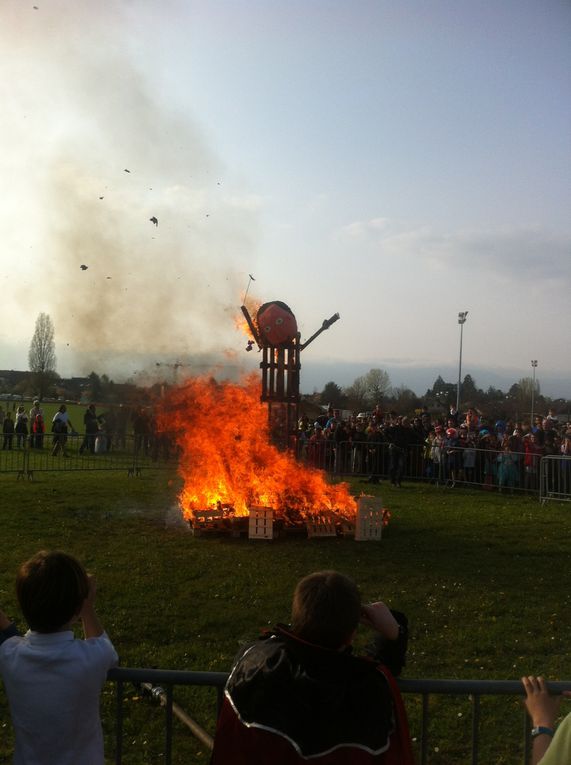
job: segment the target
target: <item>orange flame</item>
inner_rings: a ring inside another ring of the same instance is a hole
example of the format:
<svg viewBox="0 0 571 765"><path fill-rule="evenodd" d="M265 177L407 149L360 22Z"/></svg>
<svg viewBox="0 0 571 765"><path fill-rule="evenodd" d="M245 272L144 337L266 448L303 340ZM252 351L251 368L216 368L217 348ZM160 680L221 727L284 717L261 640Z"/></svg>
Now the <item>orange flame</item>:
<svg viewBox="0 0 571 765"><path fill-rule="evenodd" d="M252 336L249 326L242 312L240 312L234 316L234 327L248 337ZM258 299L250 298L246 301L245 305L250 315L255 326L257 327L256 320L257 313L262 304Z"/></svg>
<svg viewBox="0 0 571 765"><path fill-rule="evenodd" d="M243 314L241 313L235 315L233 319L234 323L235 329L241 332L248 337L252 336L247 322Z"/></svg>
<svg viewBox="0 0 571 765"><path fill-rule="evenodd" d="M269 442L268 415L266 406L260 402L260 385L254 374L242 385L199 378L188 379L181 387L169 391L165 409L159 417L159 424L164 430L176 431L176 439L180 450L179 471L185 481L179 499L185 518L192 519L196 511L213 509L220 505L232 508L236 515L247 515L250 506L272 507L276 516L297 520L322 511L333 511L343 517L355 517L356 501L350 494L346 484L330 485L322 471L302 466L289 454L281 452Z"/></svg>

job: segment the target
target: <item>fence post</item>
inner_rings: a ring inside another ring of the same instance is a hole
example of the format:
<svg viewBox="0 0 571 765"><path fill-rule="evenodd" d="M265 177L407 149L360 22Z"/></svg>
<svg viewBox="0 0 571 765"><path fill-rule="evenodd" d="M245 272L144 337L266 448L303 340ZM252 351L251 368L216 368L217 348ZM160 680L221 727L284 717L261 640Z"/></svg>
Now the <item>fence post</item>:
<svg viewBox="0 0 571 765"><path fill-rule="evenodd" d="M478 694L474 694L472 698L473 705L472 724L472 765L477 765L478 761L479 730L480 714L480 697Z"/></svg>
<svg viewBox="0 0 571 765"><path fill-rule="evenodd" d="M524 746L523 765L528 765L530 759L531 753L531 739L530 735L531 731L531 722L529 716L524 709Z"/></svg>
<svg viewBox="0 0 571 765"><path fill-rule="evenodd" d="M429 693L422 693L422 714L420 738L421 748L421 765L426 765L427 761L428 743L428 730L429 708Z"/></svg>
<svg viewBox="0 0 571 765"><path fill-rule="evenodd" d="M173 686L169 684L166 688L166 724L165 747L165 759L166 765L171 765L172 759L172 737L173 715Z"/></svg>
<svg viewBox="0 0 571 765"><path fill-rule="evenodd" d="M122 761L123 722L123 706L122 702L123 696L123 681L119 679L115 682L117 683L116 692L116 702L117 706L116 719L116 746L115 761L116 765L121 765Z"/></svg>

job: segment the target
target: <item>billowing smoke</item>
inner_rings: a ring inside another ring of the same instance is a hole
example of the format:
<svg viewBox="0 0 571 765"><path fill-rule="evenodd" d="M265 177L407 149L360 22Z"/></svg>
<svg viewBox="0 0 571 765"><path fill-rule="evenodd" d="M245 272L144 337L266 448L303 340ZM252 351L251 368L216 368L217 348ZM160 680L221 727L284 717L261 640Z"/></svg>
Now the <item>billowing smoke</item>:
<svg viewBox="0 0 571 765"><path fill-rule="evenodd" d="M34 273L14 280L19 309L33 320L40 309L49 313L55 323L57 344L75 355L75 372L116 371L122 358L128 377L135 359L174 358L217 358L236 339L233 321L252 261L256 228L254 204L239 194L193 119L164 101L159 84L138 71L120 37L128 20L121 18L117 3L97 3L92 6L62 1L34 7L10 1L10 22L2 31L3 50L9 49L11 88L2 88L9 99L9 121L4 133L16 148L20 214L25 205L28 226L36 232L26 250L34 264ZM30 66L27 54L33 54L36 65Z"/></svg>

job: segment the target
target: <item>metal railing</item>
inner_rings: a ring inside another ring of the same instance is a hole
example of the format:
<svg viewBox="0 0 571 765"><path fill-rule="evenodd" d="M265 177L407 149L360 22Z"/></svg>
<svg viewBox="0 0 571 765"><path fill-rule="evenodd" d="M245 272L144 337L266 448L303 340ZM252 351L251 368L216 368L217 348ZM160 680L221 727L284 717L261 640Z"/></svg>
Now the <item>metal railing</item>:
<svg viewBox="0 0 571 765"><path fill-rule="evenodd" d="M0 448L0 473L14 473L17 477L31 480L36 472L71 472L89 470L108 471L112 470L125 471L129 474L137 475L144 469L155 469L171 467L176 464L178 453L173 439L167 434L159 434L152 436L122 436L120 440L82 434L43 434L43 438L24 436L18 440L14 437L4 448Z"/></svg>
<svg viewBox="0 0 571 765"><path fill-rule="evenodd" d="M299 460L304 464L324 470L333 475L360 477L370 482L389 480L421 481L447 487L461 486L506 492L518 492L539 495L543 485L543 495L549 498L571 500L571 472L569 468L569 458L562 455L545 456L535 455L529 456L524 452L506 452L502 450L465 447L444 448L436 455L424 444L414 444L402 450L393 450L388 443L348 442L337 443L323 439L315 442L296 439L293 448Z"/></svg>
<svg viewBox="0 0 571 765"><path fill-rule="evenodd" d="M539 497L541 502L544 503L550 500L563 501L571 501L571 456L559 455L549 455L542 459L540 465L540 488Z"/></svg>
<svg viewBox="0 0 571 765"><path fill-rule="evenodd" d="M406 679L399 678L397 682L402 694L420 694L422 701L422 710L420 738L420 764L424 765L428 762L430 713L429 708L430 697L436 695L465 696L469 698L472 710L471 731L471 765L479 765L480 745L481 699L484 696L524 696L522 683L518 681L468 680ZM522 713L523 741L523 765L527 765L531 751L531 742L530 738L531 726L527 713L523 709ZM552 694L560 694L571 689L571 682L563 681L561 682L548 682L548 688Z"/></svg>
<svg viewBox="0 0 571 765"><path fill-rule="evenodd" d="M223 690L229 674L220 672L198 672L137 668L116 667L109 671L108 680L116 683L115 753L114 761L117 765L121 765L123 760L124 687L126 683L133 683L147 689L153 697L159 700L165 711L164 763L168 765L172 765L173 747L173 723L175 716L182 720L201 743L208 749L212 749L212 737L176 704L173 699L173 687L178 686L203 686L216 688L216 712L218 713L222 704Z"/></svg>
<svg viewBox="0 0 571 765"><path fill-rule="evenodd" d="M216 710L219 711L222 703L223 689L229 674L221 672L197 672L131 668L113 668L108 675L108 680L116 684L116 719L115 734L116 740L114 758L115 765L122 765L123 755L124 687L127 682L147 687L165 708L164 762L169 765L173 762L173 723L175 716L189 727L194 736L208 749L212 749L212 736L205 731L174 702L172 689L176 686L206 686L216 689ZM466 680L409 679L398 678L397 682L402 694L406 696L421 696L420 732L417 738L421 765L427 765L430 741L430 701L432 696L464 696L469 698L472 710L471 729L471 765L478 765L480 754L480 728L482 720L481 700L482 696L524 696L523 686L519 681ZM530 725L528 715L522 710L523 760L524 765L528 762L530 751ZM557 694L571 690L571 681L548 682L550 693Z"/></svg>
<svg viewBox="0 0 571 765"><path fill-rule="evenodd" d="M443 449L436 455L424 444L414 444L403 450L394 450L388 443L346 442L337 443L324 439L314 442L298 439L292 440L291 449L301 463L341 477L359 477L370 482L385 480L426 482L446 487L463 486L510 493L521 492L538 496L543 503L548 500L571 501L571 457L563 455L530 456L522 452L506 452L501 450L466 447ZM7 448L0 448L0 473L14 473L19 478L33 479L35 472L68 472L90 470L125 471L130 475L139 475L143 469L171 468L176 465L179 452L173 434L162 433L143 436L134 435L106 439L80 434L44 434L41 439L14 435Z"/></svg>

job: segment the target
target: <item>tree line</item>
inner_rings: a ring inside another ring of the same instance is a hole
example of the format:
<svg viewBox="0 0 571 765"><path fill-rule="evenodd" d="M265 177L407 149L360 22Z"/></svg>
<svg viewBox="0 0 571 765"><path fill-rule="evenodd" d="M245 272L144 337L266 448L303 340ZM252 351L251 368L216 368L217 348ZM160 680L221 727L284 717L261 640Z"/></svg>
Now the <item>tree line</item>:
<svg viewBox="0 0 571 765"><path fill-rule="evenodd" d="M424 395L420 396L404 385L393 387L388 372L379 368L370 370L366 374L358 377L348 387L342 387L333 381L328 382L320 392L316 391L308 398L320 405L331 405L335 408L359 412L372 410L378 405L384 411L394 411L400 414L409 414L426 406L429 410L447 410L450 405L456 405L457 383L447 382L439 375ZM571 409L571 401L563 398L553 399L541 393L539 381L525 377L516 382L506 391L490 386L485 390L479 388L471 375L467 374L461 383L461 408L473 407L486 412L487 416L501 418L515 417L522 418L530 414L533 392L534 412L545 414L550 407L561 413L568 413Z"/></svg>
<svg viewBox="0 0 571 765"><path fill-rule="evenodd" d="M402 414L409 414L424 407L442 410L456 402L457 383L447 382L439 375L423 396L418 396L409 388L404 385L393 387L388 372L379 368L372 368L364 375L357 377L348 387L342 387L333 381L328 382L321 391L305 398L321 405L331 405L336 408L357 411L370 411L378 405L385 410L392 410ZM464 408L471 406L483 410L491 417L523 417L530 412L533 396L535 412L546 412L548 408L553 408L562 413L568 413L571 408L571 400L550 398L541 394L539 381L525 377L514 383L506 392L492 386L484 390L478 387L471 375L466 374L461 384L461 403ZM39 313L29 351L29 367L32 378L25 384L33 394L43 398L56 388L59 377L56 371L55 334L53 322L47 313ZM133 393L134 385L117 385L104 374L100 376L93 370L86 380L82 393L95 401L114 401L122 394ZM73 396L79 398L78 391L73 391Z"/></svg>

